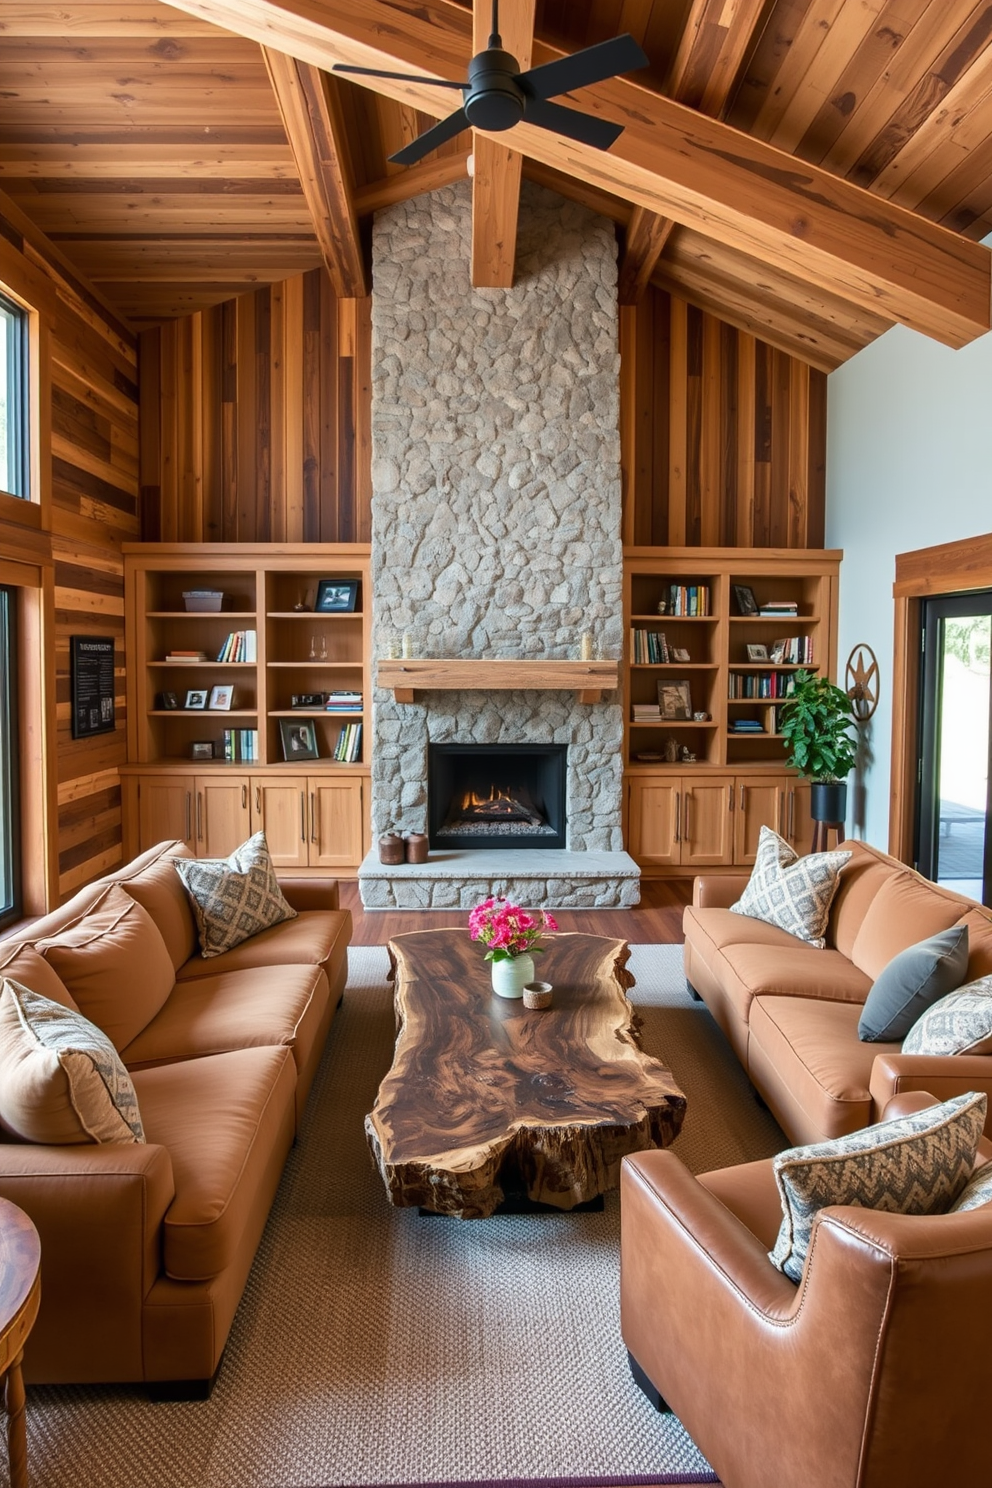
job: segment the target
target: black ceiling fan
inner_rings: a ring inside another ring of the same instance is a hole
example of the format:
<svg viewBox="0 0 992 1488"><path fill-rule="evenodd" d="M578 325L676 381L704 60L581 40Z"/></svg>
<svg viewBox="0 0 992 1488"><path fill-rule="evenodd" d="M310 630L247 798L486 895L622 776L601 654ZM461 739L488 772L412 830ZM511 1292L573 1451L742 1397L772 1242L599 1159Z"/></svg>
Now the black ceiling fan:
<svg viewBox="0 0 992 1488"><path fill-rule="evenodd" d="M491 33L487 48L472 58L468 68L469 82L463 83L334 63L333 71L419 82L429 81L433 85L462 90L463 106L389 158L394 163L411 166L432 150L471 126L494 132L507 130L523 120L573 140L606 151L624 130L622 126L549 102L554 97L650 64L648 58L634 38L627 33L522 73L516 58L502 49L498 18L498 0L493 0Z"/></svg>

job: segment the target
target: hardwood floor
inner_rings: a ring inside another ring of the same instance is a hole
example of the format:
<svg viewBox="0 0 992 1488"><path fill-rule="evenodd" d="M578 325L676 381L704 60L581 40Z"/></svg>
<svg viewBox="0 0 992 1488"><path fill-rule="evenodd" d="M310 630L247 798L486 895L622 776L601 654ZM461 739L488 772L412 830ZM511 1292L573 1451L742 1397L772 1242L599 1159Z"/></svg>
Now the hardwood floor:
<svg viewBox="0 0 992 1488"><path fill-rule="evenodd" d="M610 909L555 912L560 929L622 938L633 944L682 943L682 908L691 901L692 879L641 881L641 903L633 909ZM442 911L365 911L361 904L357 881L339 881L341 907L351 909L354 925L351 943L357 946L384 945L392 936L413 930L466 926L467 911L458 909Z"/></svg>

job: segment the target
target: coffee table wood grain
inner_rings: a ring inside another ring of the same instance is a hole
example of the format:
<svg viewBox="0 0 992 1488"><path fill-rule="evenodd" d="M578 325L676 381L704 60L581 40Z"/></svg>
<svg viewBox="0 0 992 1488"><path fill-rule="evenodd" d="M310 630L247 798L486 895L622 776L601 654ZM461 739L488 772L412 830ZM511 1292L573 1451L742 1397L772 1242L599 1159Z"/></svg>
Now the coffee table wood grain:
<svg viewBox="0 0 992 1488"><path fill-rule="evenodd" d="M393 938L388 945L393 970L398 1030L393 1062L364 1126L391 1203L468 1219L493 1215L507 1194L525 1194L529 1200L566 1211L618 1186L621 1157L646 1148L667 1146L681 1130L686 1101L667 1068L639 1048L636 1017L625 992L634 982L626 967L630 949L623 940L580 934L547 935L538 975L554 984L554 1002L548 1010L526 1010L520 1001L495 996L483 948L462 929L416 931Z"/></svg>

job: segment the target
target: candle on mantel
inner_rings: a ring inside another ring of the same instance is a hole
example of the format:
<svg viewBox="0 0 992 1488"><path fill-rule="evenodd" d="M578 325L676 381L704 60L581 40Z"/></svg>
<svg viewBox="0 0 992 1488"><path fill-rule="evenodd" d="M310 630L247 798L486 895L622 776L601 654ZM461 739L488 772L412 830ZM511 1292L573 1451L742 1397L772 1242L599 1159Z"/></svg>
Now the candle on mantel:
<svg viewBox="0 0 992 1488"><path fill-rule="evenodd" d="M410 632L403 632L402 639L402 651L401 653L403 658L411 658L413 653L412 646L412 638Z"/></svg>
<svg viewBox="0 0 992 1488"><path fill-rule="evenodd" d="M590 632L586 631L582 633L581 640L580 659L584 661L588 661L593 659L593 651L592 636Z"/></svg>

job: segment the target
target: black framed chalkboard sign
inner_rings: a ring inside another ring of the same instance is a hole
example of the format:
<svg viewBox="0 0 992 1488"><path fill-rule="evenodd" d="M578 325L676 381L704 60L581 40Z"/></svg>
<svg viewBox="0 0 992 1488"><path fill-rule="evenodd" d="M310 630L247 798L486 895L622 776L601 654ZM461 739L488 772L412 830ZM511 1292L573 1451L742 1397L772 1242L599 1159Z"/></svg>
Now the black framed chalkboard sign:
<svg viewBox="0 0 992 1488"><path fill-rule="evenodd" d="M113 637L70 636L70 649L72 708L72 738L78 739L113 731L115 727L115 645Z"/></svg>

